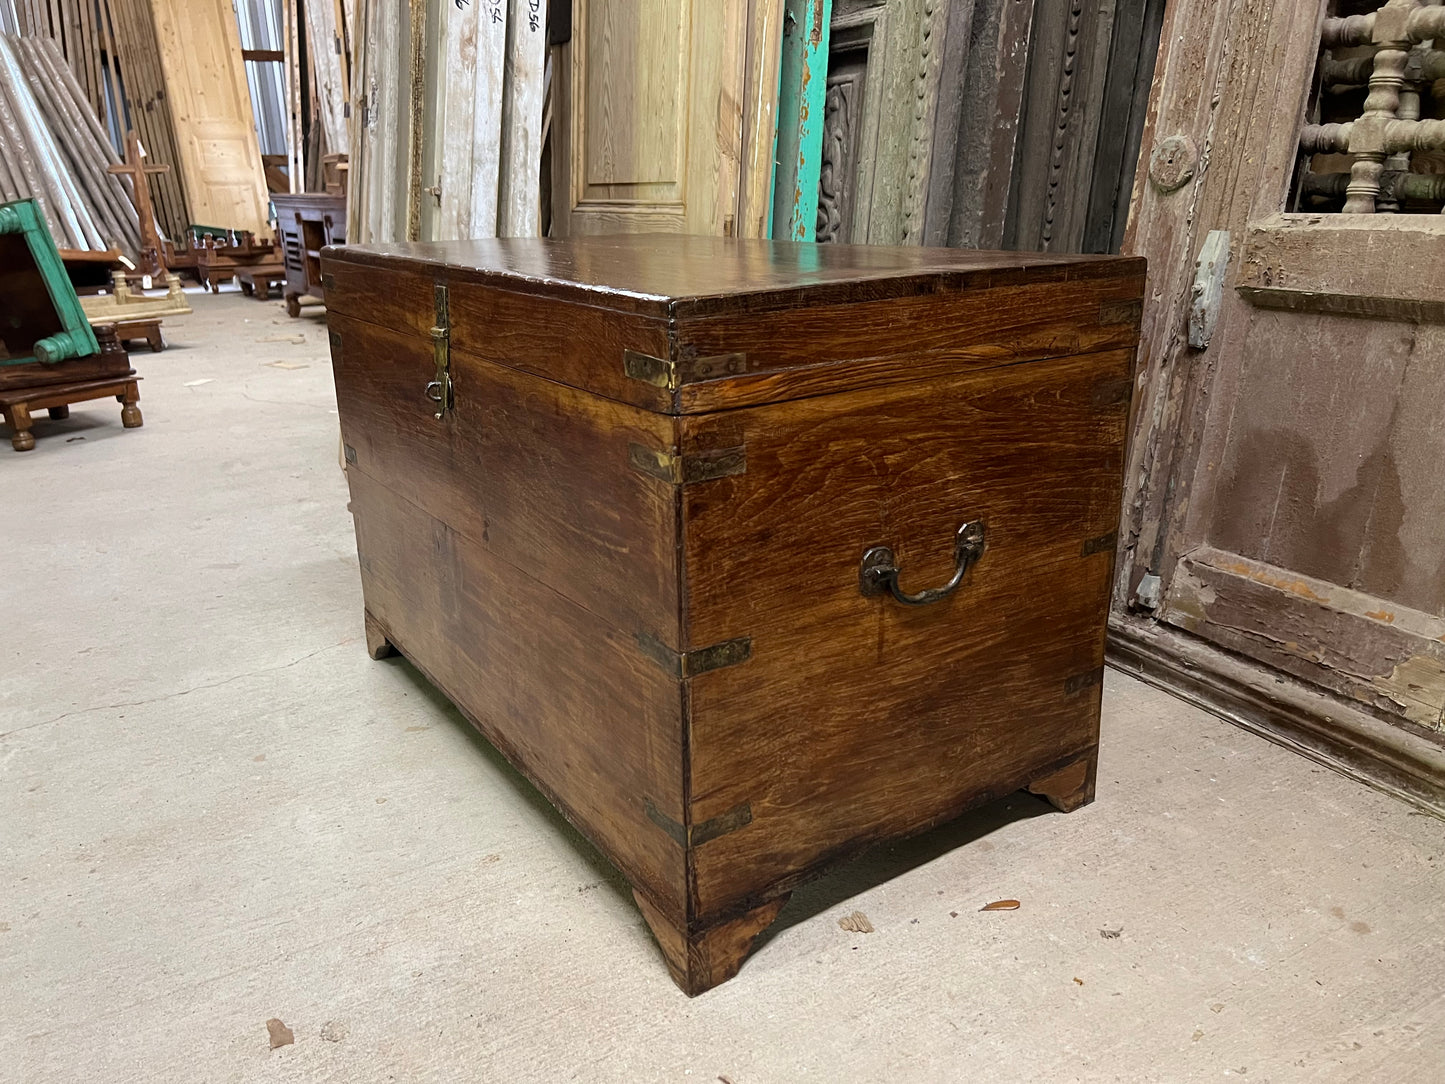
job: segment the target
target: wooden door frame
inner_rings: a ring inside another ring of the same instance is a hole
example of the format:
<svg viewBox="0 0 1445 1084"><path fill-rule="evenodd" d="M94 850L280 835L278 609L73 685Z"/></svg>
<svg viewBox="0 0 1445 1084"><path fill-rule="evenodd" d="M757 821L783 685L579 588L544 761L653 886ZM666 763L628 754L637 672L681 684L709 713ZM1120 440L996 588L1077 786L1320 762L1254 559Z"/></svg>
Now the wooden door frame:
<svg viewBox="0 0 1445 1084"><path fill-rule="evenodd" d="M1445 738L1375 707L1372 689L1288 650L1258 650L1254 641L1192 635L1187 615L1168 624L1151 614L1160 601L1186 605L1193 581L1203 598L1222 583L1266 593L1268 606L1289 606L1291 595L1330 595L1309 600L1372 637L1432 636L1444 629L1407 629L1361 609L1350 592L1304 581L1273 582L1275 570L1209 549L1205 529L1216 483L1208 470L1225 437L1209 425L1208 405L1234 394L1232 369L1213 360L1239 348L1249 307L1439 322L1445 309L1409 265L1429 253L1438 263L1445 223L1361 216L1286 214L1285 208L1326 7L1326 0L1283 0L1264 6L1237 0L1169 0L1123 251L1150 257L1150 288L1144 309L1111 636L1116 664L1307 755L1445 817ZM1217 335L1202 350L1188 346L1187 319L1197 256L1207 232L1229 230L1231 254ZM1389 231L1395 263L1360 268L1360 230Z"/></svg>

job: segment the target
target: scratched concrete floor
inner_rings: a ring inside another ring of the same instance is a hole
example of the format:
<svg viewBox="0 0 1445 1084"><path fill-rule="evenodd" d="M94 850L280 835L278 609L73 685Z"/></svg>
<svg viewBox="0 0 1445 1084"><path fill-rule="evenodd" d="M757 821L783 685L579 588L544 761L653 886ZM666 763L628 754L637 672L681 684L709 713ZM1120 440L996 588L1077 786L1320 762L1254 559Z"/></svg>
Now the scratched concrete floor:
<svg viewBox="0 0 1445 1084"><path fill-rule="evenodd" d="M1116 673L1107 680L1099 802L1067 818L1022 795L908 844L878 852L800 893L737 980L691 1002L674 988L621 880L402 661L369 662L360 639L360 600L322 323L232 294L195 298L195 315L168 323L171 351L139 355L146 428L123 431L114 403L77 406L69 422L37 424L38 448L21 457L0 444L0 551L4 560L0 685L0 1079L17 1082L174 1081L822 1082L1093 1081L1445 1081L1445 826ZM295 1044L269 1049L267 1019L289 1026ZM857 908L876 932L846 933L837 920ZM1016 912L980 913L984 902L1020 898Z"/></svg>

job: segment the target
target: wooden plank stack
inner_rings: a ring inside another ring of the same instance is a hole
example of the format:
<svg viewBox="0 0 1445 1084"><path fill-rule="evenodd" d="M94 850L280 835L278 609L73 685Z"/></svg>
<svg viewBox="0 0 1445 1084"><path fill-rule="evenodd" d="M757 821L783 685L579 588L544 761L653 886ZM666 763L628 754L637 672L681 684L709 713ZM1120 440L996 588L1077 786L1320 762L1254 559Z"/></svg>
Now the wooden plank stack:
<svg viewBox="0 0 1445 1084"><path fill-rule="evenodd" d="M151 6L148 0L99 0L107 13L106 38L109 55L120 62L122 79L112 79L112 86L120 85L124 93L126 112L153 164L171 166L166 173L157 175L151 186L157 216L167 237L182 237L193 215L185 191L176 126L168 95ZM109 103L113 117L119 112L115 102Z"/></svg>
<svg viewBox="0 0 1445 1084"><path fill-rule="evenodd" d="M538 236L541 231L541 173L548 14L544 0L478 0L471 4L441 4L434 10L421 0L405 3L365 0L354 14L349 188L353 195L347 236L361 242L407 239L441 240L503 236Z"/></svg>
<svg viewBox="0 0 1445 1084"><path fill-rule="evenodd" d="M15 0L16 20L21 38L50 42L72 75L80 100L109 146L108 132L137 131L150 164L172 167L153 178L151 189L156 218L166 236L182 236L190 219L179 163L175 128L161 66L149 0ZM119 162L118 149L111 147L112 162Z"/></svg>
<svg viewBox="0 0 1445 1084"><path fill-rule="evenodd" d="M61 248L97 252L117 250L134 260L140 253L139 225L129 181L107 171L121 161L109 142L82 88L52 39L0 36L0 203L35 197L53 238Z"/></svg>

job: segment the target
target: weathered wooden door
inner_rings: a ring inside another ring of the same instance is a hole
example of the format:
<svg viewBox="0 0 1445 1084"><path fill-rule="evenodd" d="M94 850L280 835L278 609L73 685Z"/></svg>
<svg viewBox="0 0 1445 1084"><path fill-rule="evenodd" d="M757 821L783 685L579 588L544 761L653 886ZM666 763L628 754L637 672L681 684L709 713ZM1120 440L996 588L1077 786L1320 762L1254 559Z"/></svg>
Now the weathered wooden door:
<svg viewBox="0 0 1445 1084"><path fill-rule="evenodd" d="M1126 248L1151 259L1116 605L1116 644L1130 663L1325 761L1445 812L1445 215L1445 83L1445 7L1407 1L1170 0Z"/></svg>

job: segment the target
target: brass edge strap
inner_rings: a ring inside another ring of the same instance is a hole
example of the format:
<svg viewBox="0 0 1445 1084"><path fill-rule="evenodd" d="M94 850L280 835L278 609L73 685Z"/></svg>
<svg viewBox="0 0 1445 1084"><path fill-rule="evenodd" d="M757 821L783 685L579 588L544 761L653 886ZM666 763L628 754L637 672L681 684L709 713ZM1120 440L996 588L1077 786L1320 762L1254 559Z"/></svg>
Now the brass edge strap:
<svg viewBox="0 0 1445 1084"><path fill-rule="evenodd" d="M660 358L633 350L623 350L623 368L626 376L660 388L676 391L681 385L742 374L747 371L746 354L733 353L687 358L680 361Z"/></svg>
<svg viewBox="0 0 1445 1084"><path fill-rule="evenodd" d="M1070 677L1064 683L1064 691L1066 695L1071 695L1097 684L1101 684L1103 677L1103 666L1093 670Z"/></svg>
<svg viewBox="0 0 1445 1084"><path fill-rule="evenodd" d="M750 823L752 819L750 804L745 802L718 816L687 828L658 809L649 797L645 802L645 812L649 819L663 830L682 847L697 846L743 827Z"/></svg>
<svg viewBox="0 0 1445 1084"><path fill-rule="evenodd" d="M649 448L634 442L628 444L628 459L632 469L675 485L695 483L745 473L746 469L746 447L737 447L688 456Z"/></svg>
<svg viewBox="0 0 1445 1084"><path fill-rule="evenodd" d="M1087 557L1100 552L1112 551L1116 546L1118 536L1117 531L1112 531L1107 534L1083 542L1081 556Z"/></svg>
<svg viewBox="0 0 1445 1084"><path fill-rule="evenodd" d="M677 368L674 362L630 350L625 350L623 361L625 376L657 387L675 390L677 386Z"/></svg>
<svg viewBox="0 0 1445 1084"><path fill-rule="evenodd" d="M750 637L737 638L707 647L683 653L676 652L648 633L638 633L637 640L640 648L667 673L676 678L689 678L705 672L745 662L751 657L752 650Z"/></svg>

